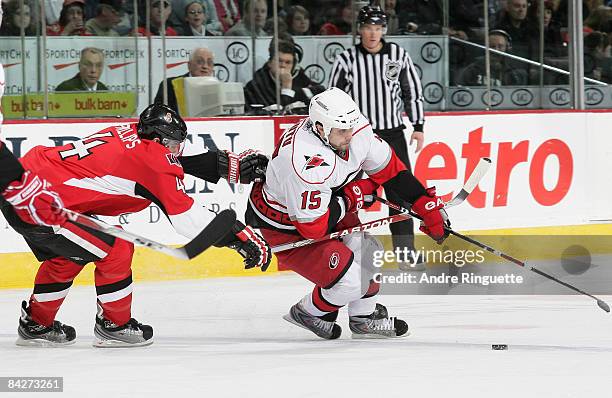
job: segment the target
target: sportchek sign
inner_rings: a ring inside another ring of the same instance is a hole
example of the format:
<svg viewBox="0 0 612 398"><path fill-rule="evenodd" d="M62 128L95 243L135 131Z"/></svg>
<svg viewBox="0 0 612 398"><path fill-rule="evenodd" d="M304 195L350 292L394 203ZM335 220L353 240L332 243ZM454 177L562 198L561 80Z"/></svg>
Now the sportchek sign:
<svg viewBox="0 0 612 398"><path fill-rule="evenodd" d="M411 154L416 175L427 186L435 185L446 200L456 193L481 157L492 158L492 166L477 188L464 203L449 210L450 219L457 230L464 230L583 224L593 221L612 220L612 208L609 204L612 191L608 173L612 166L612 146L609 142L609 127L612 123L612 112L555 112L549 113L471 114L451 114L429 115L426 125L426 145L418 156ZM276 140L283 130L300 119L296 117L286 118L249 117L188 120L190 133L185 153L192 154L207 150L228 149L238 152L251 148L271 154ZM2 127L2 138L11 150L20 156L36 145L60 145L91 134L108 125L126 123L115 119L84 122L69 119L64 122L10 122ZM241 217L244 213L249 187L230 185L223 181L215 185L189 177L184 181L187 192L196 196L214 210L230 207L235 208ZM159 209L153 206L140 213L122 216L111 220L129 230L166 243L181 243L185 240L175 234ZM0 252L26 251L27 247L21 238L0 217ZM383 206L373 207L369 211L361 213L363 222L386 217L387 209Z"/></svg>

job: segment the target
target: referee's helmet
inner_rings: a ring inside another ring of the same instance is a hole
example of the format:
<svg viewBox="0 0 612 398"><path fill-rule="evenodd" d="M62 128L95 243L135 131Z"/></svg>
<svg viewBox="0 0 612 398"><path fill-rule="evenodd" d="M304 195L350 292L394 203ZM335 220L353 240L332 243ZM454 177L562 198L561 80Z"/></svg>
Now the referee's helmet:
<svg viewBox="0 0 612 398"><path fill-rule="evenodd" d="M387 16L382 9L378 6L368 6L370 5L362 7L359 12L358 19L359 27L366 24L381 25L386 28L387 24Z"/></svg>
<svg viewBox="0 0 612 398"><path fill-rule="evenodd" d="M329 145L328 138L332 128L345 129L354 128L359 120L361 113L358 106L348 94L342 90L336 87L332 87L327 90L313 97L310 102L309 111L309 116L316 129L316 123L321 124L324 132L322 139Z"/></svg>

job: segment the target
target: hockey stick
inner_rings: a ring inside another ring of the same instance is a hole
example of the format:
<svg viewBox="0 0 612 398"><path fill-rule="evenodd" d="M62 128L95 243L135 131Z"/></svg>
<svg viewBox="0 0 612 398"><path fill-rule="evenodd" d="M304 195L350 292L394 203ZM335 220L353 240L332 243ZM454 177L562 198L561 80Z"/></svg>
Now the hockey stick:
<svg viewBox="0 0 612 398"><path fill-rule="evenodd" d="M409 219L413 215L404 214L400 214L357 225L352 228L348 228L337 232L333 232L317 239L309 239L278 245L270 249L275 253L300 247L320 242L345 236L351 233L364 231L397 222L403 221ZM487 171L491 164L491 160L487 158L482 158L479 162L459 193L445 207L455 206L461 204L478 184ZM377 197L374 195L366 195L366 201L374 201Z"/></svg>
<svg viewBox="0 0 612 398"><path fill-rule="evenodd" d="M380 219L360 224L354 227L344 229L340 231L330 233L315 239L307 239L275 246L271 248L272 252L275 253L292 249L328 240L340 238L356 232L360 232L397 222L404 221L411 218L411 215L405 214L397 214L399 215L390 216Z"/></svg>
<svg viewBox="0 0 612 398"><path fill-rule="evenodd" d="M610 308L608 304L602 300L570 284L560 280L553 276L533 267L528 266L525 262L519 260L501 251L474 239L457 232L449 228L445 227L446 230L452 235L481 248L495 255L533 272L562 285L576 292L592 298L597 301L597 305L606 312L610 312ZM421 219L419 216L411 211L380 197L375 197L376 200L392 208L405 214L408 214L417 219Z"/></svg>
<svg viewBox="0 0 612 398"><path fill-rule="evenodd" d="M68 209L62 209L68 220L81 225L126 241L155 250L179 259L192 259L220 240L230 231L236 220L236 214L234 210L227 209L222 211L193 239L185 245L177 248L162 244L157 242L124 230L118 227L110 225L96 219Z"/></svg>
<svg viewBox="0 0 612 398"><path fill-rule="evenodd" d="M468 178L460 192L450 201L446 203L445 208L453 207L462 203L469 195L478 184L484 176L488 170L491 165L491 158L481 158L469 178Z"/></svg>

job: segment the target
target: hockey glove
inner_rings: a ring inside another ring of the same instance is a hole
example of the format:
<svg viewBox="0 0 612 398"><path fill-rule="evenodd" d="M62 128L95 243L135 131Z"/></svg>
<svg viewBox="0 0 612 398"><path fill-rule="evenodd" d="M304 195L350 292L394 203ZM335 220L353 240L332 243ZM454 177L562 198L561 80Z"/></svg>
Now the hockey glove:
<svg viewBox="0 0 612 398"><path fill-rule="evenodd" d="M372 196L376 191L379 185L370 179L367 179L362 179L350 182L350 183L343 187L343 195L346 206L346 212L356 212L362 208L366 208L372 205L373 201L364 201L366 196L372 197Z"/></svg>
<svg viewBox="0 0 612 398"><path fill-rule="evenodd" d="M428 235L440 245L445 240L449 233L444 227L450 227L450 223L446 212L444 209L444 203L441 198L436 196L435 186L426 189L426 194L418 198L413 204L411 209L422 218L420 229L423 232Z"/></svg>
<svg viewBox="0 0 612 398"><path fill-rule="evenodd" d="M248 184L252 182L257 182L264 181L267 165L269 161L267 157L258 151L249 149L238 154L228 151L217 151L218 171L220 176L227 179L231 183L237 183Z"/></svg>
<svg viewBox="0 0 612 398"><path fill-rule="evenodd" d="M66 220L65 216L62 212L63 204L61 199L57 193L53 191L48 182L29 171L25 171L19 181L14 181L2 192L2 196L14 207L15 211L22 220L28 223L47 226L63 224Z"/></svg>
<svg viewBox="0 0 612 398"><path fill-rule="evenodd" d="M246 226L241 222L237 220L231 230L235 237L225 245L235 250L244 258L245 269L250 269L256 267L260 267L262 271L266 271L271 261L272 257L271 249L265 240L249 226Z"/></svg>

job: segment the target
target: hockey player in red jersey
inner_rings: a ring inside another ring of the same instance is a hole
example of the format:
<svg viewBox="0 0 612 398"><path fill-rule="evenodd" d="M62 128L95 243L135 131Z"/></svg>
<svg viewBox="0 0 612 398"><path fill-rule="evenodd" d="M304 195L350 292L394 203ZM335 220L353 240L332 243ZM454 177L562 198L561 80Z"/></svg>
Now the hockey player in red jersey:
<svg viewBox="0 0 612 398"><path fill-rule="evenodd" d="M265 183L255 184L251 192L246 218L249 225L260 228L265 239L273 246L309 238L318 238L333 231L358 224L357 211L363 207L367 195L373 194L380 185L396 192L412 205L412 210L424 219L421 229L439 243L446 238L443 203L432 188L426 190L398 158L388 144L374 134L370 125L350 96L338 88L332 88L312 98L308 116L283 134L267 167ZM339 240L330 240L277 253L278 261L315 284L315 289L291 308L285 319L326 339L334 339L340 336L342 328L335 322L340 308L348 304L349 324L353 338L382 337L394 337L407 334L408 327L405 321L389 317L385 307L375 302L379 286L372 278L375 271L371 263L371 251L383 249L379 242L367 233L354 233ZM365 179L358 179L362 171L369 176ZM366 283L361 283L362 275L367 275Z"/></svg>
<svg viewBox="0 0 612 398"><path fill-rule="evenodd" d="M137 125L125 125L109 127L78 141L58 147L35 147L19 160L25 169L31 170L49 181L68 209L86 214L112 216L143 210L153 202L166 214L177 232L186 237L193 238L214 218L214 214L185 193L183 181L184 171L178 159L181 147L187 135L187 125L177 114L165 105L155 104L144 110ZM96 266L94 271L98 308L94 333L96 338L94 345L99 347L148 345L153 342L152 326L142 324L131 317L132 285L131 261L134 249L132 244L67 221L58 227L36 226L21 220L12 207L3 206L2 211L9 224L22 235L42 265L37 272L33 293L28 303L23 302L18 331L18 345L65 345L74 343L76 335L75 329L56 320L55 316L68 292L73 280L88 262L94 262ZM261 267L265 271L270 261L269 246L251 229L238 221L218 245L231 247L245 257L246 268ZM206 164L205 159L222 159L208 174L218 179L222 168L237 176L241 160L228 162L227 152L224 156L199 156L186 158L191 168Z"/></svg>

